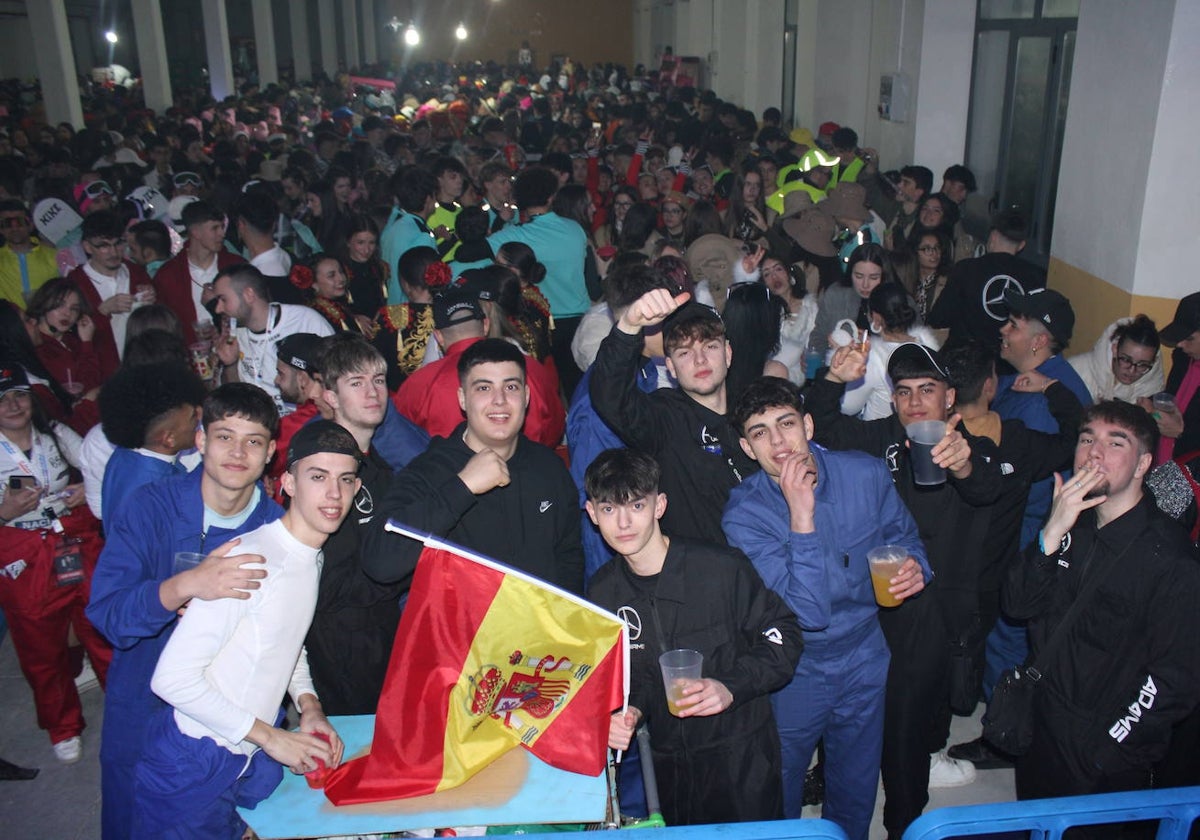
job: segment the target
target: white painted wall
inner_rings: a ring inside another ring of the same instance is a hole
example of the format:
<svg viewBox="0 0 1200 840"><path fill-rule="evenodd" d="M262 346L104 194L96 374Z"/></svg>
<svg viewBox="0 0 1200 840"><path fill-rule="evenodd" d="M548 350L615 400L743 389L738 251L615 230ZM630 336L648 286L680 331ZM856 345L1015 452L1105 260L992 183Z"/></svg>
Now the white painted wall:
<svg viewBox="0 0 1200 840"><path fill-rule="evenodd" d="M1195 270L1194 244L1196 236L1195 207L1197 192L1197 175L1200 171L1200 148L1196 141L1197 116L1200 112L1200 53L1195 46L1200 35L1200 4L1193 2L1177 2L1166 55L1166 63L1145 188L1132 290L1135 294L1178 298L1200 289Z"/></svg>
<svg viewBox="0 0 1200 840"><path fill-rule="evenodd" d="M920 108L915 110L913 149L912 159L934 170L935 180L948 166L964 162L974 44L975 4L952 0L924 0L920 40L921 59L918 73L913 74L920 97Z"/></svg>
<svg viewBox="0 0 1200 840"><path fill-rule="evenodd" d="M914 160L915 117L903 123L881 120L877 112L880 77L885 73L903 71L909 74L913 98L911 113L915 115L927 7L934 14L948 12L948 19L939 21L936 38L958 38L953 50L938 44L939 100L946 96L941 125L931 125L927 130L944 145L954 146L957 133L957 151L951 156L937 147L930 168L961 161L966 128L966 101L970 77L974 6L965 0L797 0L798 45L794 103L797 123L813 129L828 119L856 129L862 145L878 148L885 167L898 167ZM672 44L677 55L698 56L706 61L715 54L715 65L706 67L701 82L722 97L758 114L767 107L781 105L785 0L636 0L634 25L653 28L648 39L655 45ZM945 90L954 86L959 107L957 114ZM644 43L648 36L637 31L634 44Z"/></svg>
<svg viewBox="0 0 1200 840"><path fill-rule="evenodd" d="M1053 233L1051 255L1127 291L1133 291L1140 250L1139 243L1152 153L1158 153L1155 137L1161 102L1171 110L1190 101L1193 107L1179 111L1178 119L1191 118L1189 145L1195 146L1196 79L1172 79L1164 92L1164 74L1176 11L1176 0L1142 0L1134 23L1125 4L1116 2L1083 3L1079 19ZM1180 216L1179 225L1195 210L1196 149L1189 147L1183 157L1161 162L1170 172L1155 171L1154 175L1171 180L1170 191L1179 191L1166 206L1152 210L1155 221L1167 224L1172 213ZM1190 57L1185 42L1177 44L1174 60L1194 72L1197 64L1193 46ZM1195 21L1195 3L1185 0L1180 17ZM1167 182L1156 182L1156 199L1166 199ZM1198 36L1200 28L1180 33L1185 40ZM1187 132L1163 140L1173 147ZM1180 176L1190 179L1191 189L1185 188ZM1187 236L1195 239L1194 224ZM1197 286L1193 275L1190 292ZM1162 262L1147 255L1146 261Z"/></svg>

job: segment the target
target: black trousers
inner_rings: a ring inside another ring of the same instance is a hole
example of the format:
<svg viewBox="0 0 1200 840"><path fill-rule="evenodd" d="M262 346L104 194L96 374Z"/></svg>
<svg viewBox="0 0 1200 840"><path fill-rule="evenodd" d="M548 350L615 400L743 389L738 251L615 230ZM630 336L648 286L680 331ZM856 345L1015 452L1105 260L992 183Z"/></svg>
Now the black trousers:
<svg viewBox="0 0 1200 840"><path fill-rule="evenodd" d="M782 766L778 730L771 719L767 724L737 740L706 749L663 752L653 749L653 757L664 820L669 826L774 820L783 818Z"/></svg>
<svg viewBox="0 0 1200 840"><path fill-rule="evenodd" d="M883 821L889 837L898 840L905 830L922 812L928 801L928 789L930 754L942 746L936 741L949 714L947 674L949 650L945 623L937 602L937 590L928 588L919 596L895 608L880 610L880 623L891 652L891 661L887 678L881 771L885 797Z"/></svg>

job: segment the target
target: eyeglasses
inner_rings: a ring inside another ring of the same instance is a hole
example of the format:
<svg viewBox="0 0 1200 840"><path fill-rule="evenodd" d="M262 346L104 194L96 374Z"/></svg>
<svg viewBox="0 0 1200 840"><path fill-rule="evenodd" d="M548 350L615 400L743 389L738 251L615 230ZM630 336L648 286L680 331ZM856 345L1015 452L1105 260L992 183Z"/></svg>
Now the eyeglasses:
<svg viewBox="0 0 1200 840"><path fill-rule="evenodd" d="M917 248L917 251L921 253L940 253L942 249L938 246L934 245L927 245L925 246L921 246Z"/></svg>
<svg viewBox="0 0 1200 840"><path fill-rule="evenodd" d="M626 201L625 202L617 201L613 203L614 208L622 208L627 209L632 207L634 203Z"/></svg>
<svg viewBox="0 0 1200 840"><path fill-rule="evenodd" d="M202 179L197 173L191 172L179 172L173 178L173 185L177 187L188 185L198 187L202 185Z"/></svg>
<svg viewBox="0 0 1200 840"><path fill-rule="evenodd" d="M97 251L118 250L124 247L125 243L124 237L119 239L100 239L88 240L88 243Z"/></svg>
<svg viewBox="0 0 1200 840"><path fill-rule="evenodd" d="M670 215L683 215L683 208L677 207L664 207L662 210L662 214L665 216Z"/></svg>
<svg viewBox="0 0 1200 840"><path fill-rule="evenodd" d="M12 216L10 217L0 218L0 228L18 228L28 226L29 222L27 218L23 216Z"/></svg>
<svg viewBox="0 0 1200 840"><path fill-rule="evenodd" d="M1122 366L1133 370L1143 374L1149 371L1153 366L1153 362L1138 361L1124 354L1118 354L1116 357L1117 362Z"/></svg>

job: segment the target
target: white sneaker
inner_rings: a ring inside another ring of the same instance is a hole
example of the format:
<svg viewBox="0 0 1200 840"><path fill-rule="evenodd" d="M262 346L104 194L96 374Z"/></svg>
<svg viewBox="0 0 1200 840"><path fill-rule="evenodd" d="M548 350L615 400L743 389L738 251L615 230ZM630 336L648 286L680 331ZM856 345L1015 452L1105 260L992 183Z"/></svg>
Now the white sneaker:
<svg viewBox="0 0 1200 840"><path fill-rule="evenodd" d="M72 764L77 762L81 759L82 753L81 737L75 736L53 744L53 750L57 759L64 764Z"/></svg>
<svg viewBox="0 0 1200 840"><path fill-rule="evenodd" d="M976 773L975 767L968 761L950 758L944 750L932 754L930 758L929 789L958 787L970 784L975 781Z"/></svg>
<svg viewBox="0 0 1200 840"><path fill-rule="evenodd" d="M78 692L83 693L92 689L98 687L98 678L95 673L89 658L85 656L80 674L74 680Z"/></svg>

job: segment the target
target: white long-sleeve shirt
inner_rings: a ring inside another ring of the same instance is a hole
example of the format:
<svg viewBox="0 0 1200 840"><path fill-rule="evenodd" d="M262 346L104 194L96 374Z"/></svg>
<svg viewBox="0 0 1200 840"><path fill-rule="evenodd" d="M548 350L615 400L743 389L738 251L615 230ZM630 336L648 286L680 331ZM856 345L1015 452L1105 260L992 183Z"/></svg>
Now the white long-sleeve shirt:
<svg viewBox="0 0 1200 840"><path fill-rule="evenodd" d="M301 544L278 520L244 535L238 551L263 555L267 576L247 600L224 598L211 601L193 599L159 659L150 688L175 710L174 716L181 733L197 738L210 737L232 752L251 756L259 747L245 740L256 718L273 725L286 691L296 701L305 693L315 694L303 645L315 608L323 552Z"/></svg>

